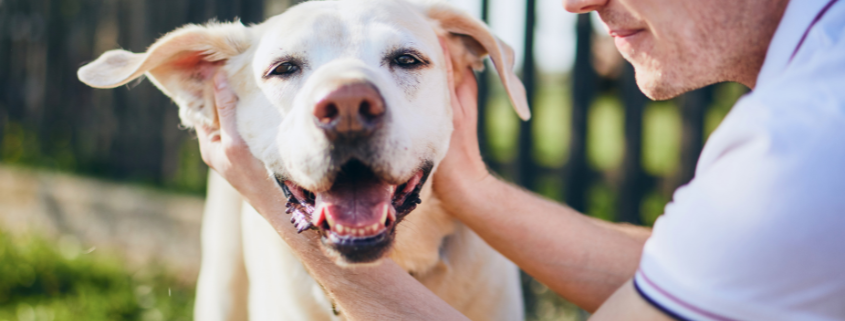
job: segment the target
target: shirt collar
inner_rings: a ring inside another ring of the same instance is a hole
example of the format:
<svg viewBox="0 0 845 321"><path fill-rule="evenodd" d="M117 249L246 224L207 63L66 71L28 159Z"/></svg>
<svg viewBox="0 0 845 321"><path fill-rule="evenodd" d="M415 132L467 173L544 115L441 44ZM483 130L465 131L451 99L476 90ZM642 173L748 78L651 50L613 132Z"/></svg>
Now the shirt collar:
<svg viewBox="0 0 845 321"><path fill-rule="evenodd" d="M774 78L784 71L789 63L790 58L801 38L811 24L815 17L830 0L795 0L790 1L779 24L768 49L764 63L758 76L756 86L759 86Z"/></svg>

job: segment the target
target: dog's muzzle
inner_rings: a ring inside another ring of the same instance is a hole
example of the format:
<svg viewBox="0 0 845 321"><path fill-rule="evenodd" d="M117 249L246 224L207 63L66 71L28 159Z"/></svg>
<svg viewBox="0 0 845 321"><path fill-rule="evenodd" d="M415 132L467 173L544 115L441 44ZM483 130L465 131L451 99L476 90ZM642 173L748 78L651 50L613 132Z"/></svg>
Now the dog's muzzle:
<svg viewBox="0 0 845 321"><path fill-rule="evenodd" d="M335 144L347 144L371 137L383 125L386 111L384 99L374 85L368 81L362 80L346 80L335 83L322 91L326 92L318 98L313 111L316 125L322 129L328 139Z"/></svg>

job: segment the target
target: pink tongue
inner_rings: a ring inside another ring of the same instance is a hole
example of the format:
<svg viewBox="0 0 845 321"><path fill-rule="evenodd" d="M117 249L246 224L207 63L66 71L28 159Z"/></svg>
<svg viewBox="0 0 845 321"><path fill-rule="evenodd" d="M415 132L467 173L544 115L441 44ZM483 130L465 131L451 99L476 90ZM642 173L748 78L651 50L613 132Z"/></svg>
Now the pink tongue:
<svg viewBox="0 0 845 321"><path fill-rule="evenodd" d="M335 232L345 232L336 230L338 225L348 228L361 229L367 228L366 231L375 234L377 226L379 231L383 226L385 207L392 211L391 199L393 194L393 186L376 179L359 177L350 179L350 178L339 177L330 190L316 194L316 202L315 207L318 211L326 208L325 214ZM340 234L355 234L353 232ZM365 230L360 230L359 234Z"/></svg>

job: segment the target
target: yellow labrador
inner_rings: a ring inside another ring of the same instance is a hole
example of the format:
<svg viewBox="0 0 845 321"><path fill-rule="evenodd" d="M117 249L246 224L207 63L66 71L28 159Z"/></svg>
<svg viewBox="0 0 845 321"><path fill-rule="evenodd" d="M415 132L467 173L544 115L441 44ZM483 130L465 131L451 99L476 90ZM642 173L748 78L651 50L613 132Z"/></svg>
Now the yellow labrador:
<svg viewBox="0 0 845 321"><path fill-rule="evenodd" d="M321 234L324 253L342 267L376 263L389 256L439 296L473 320L518 320L523 314L517 268L440 208L428 179L446 153L453 126L447 72L459 77L466 67L482 68L482 58L489 54L520 117L530 117L523 87L513 71L513 50L493 36L483 23L444 3L418 4L392 0L304 2L258 25L245 26L238 22L185 26L162 37L143 54L113 49L79 70L79 79L96 88L114 88L144 75L178 104L184 126L217 126L211 77L220 69L226 72L238 97L238 129L254 155L265 163L268 173L288 196L287 209L292 222L302 232ZM203 260L195 310L198 320L252 319L257 320L335 320L344 319L269 224L247 205L242 206L236 192L212 173L203 226ZM453 70L448 70L439 38L451 53Z"/></svg>

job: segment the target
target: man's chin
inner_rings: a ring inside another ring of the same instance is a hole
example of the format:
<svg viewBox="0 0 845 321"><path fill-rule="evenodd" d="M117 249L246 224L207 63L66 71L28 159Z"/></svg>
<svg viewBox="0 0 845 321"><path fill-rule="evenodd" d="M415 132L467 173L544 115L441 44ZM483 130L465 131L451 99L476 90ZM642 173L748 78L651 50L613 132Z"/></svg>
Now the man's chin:
<svg viewBox="0 0 845 321"><path fill-rule="evenodd" d="M636 73L636 81L639 88L649 99L657 101L664 100L668 100L676 97L688 91L696 89L690 86L684 86L679 82L667 81L666 77L657 76L658 72L640 72L639 69Z"/></svg>

